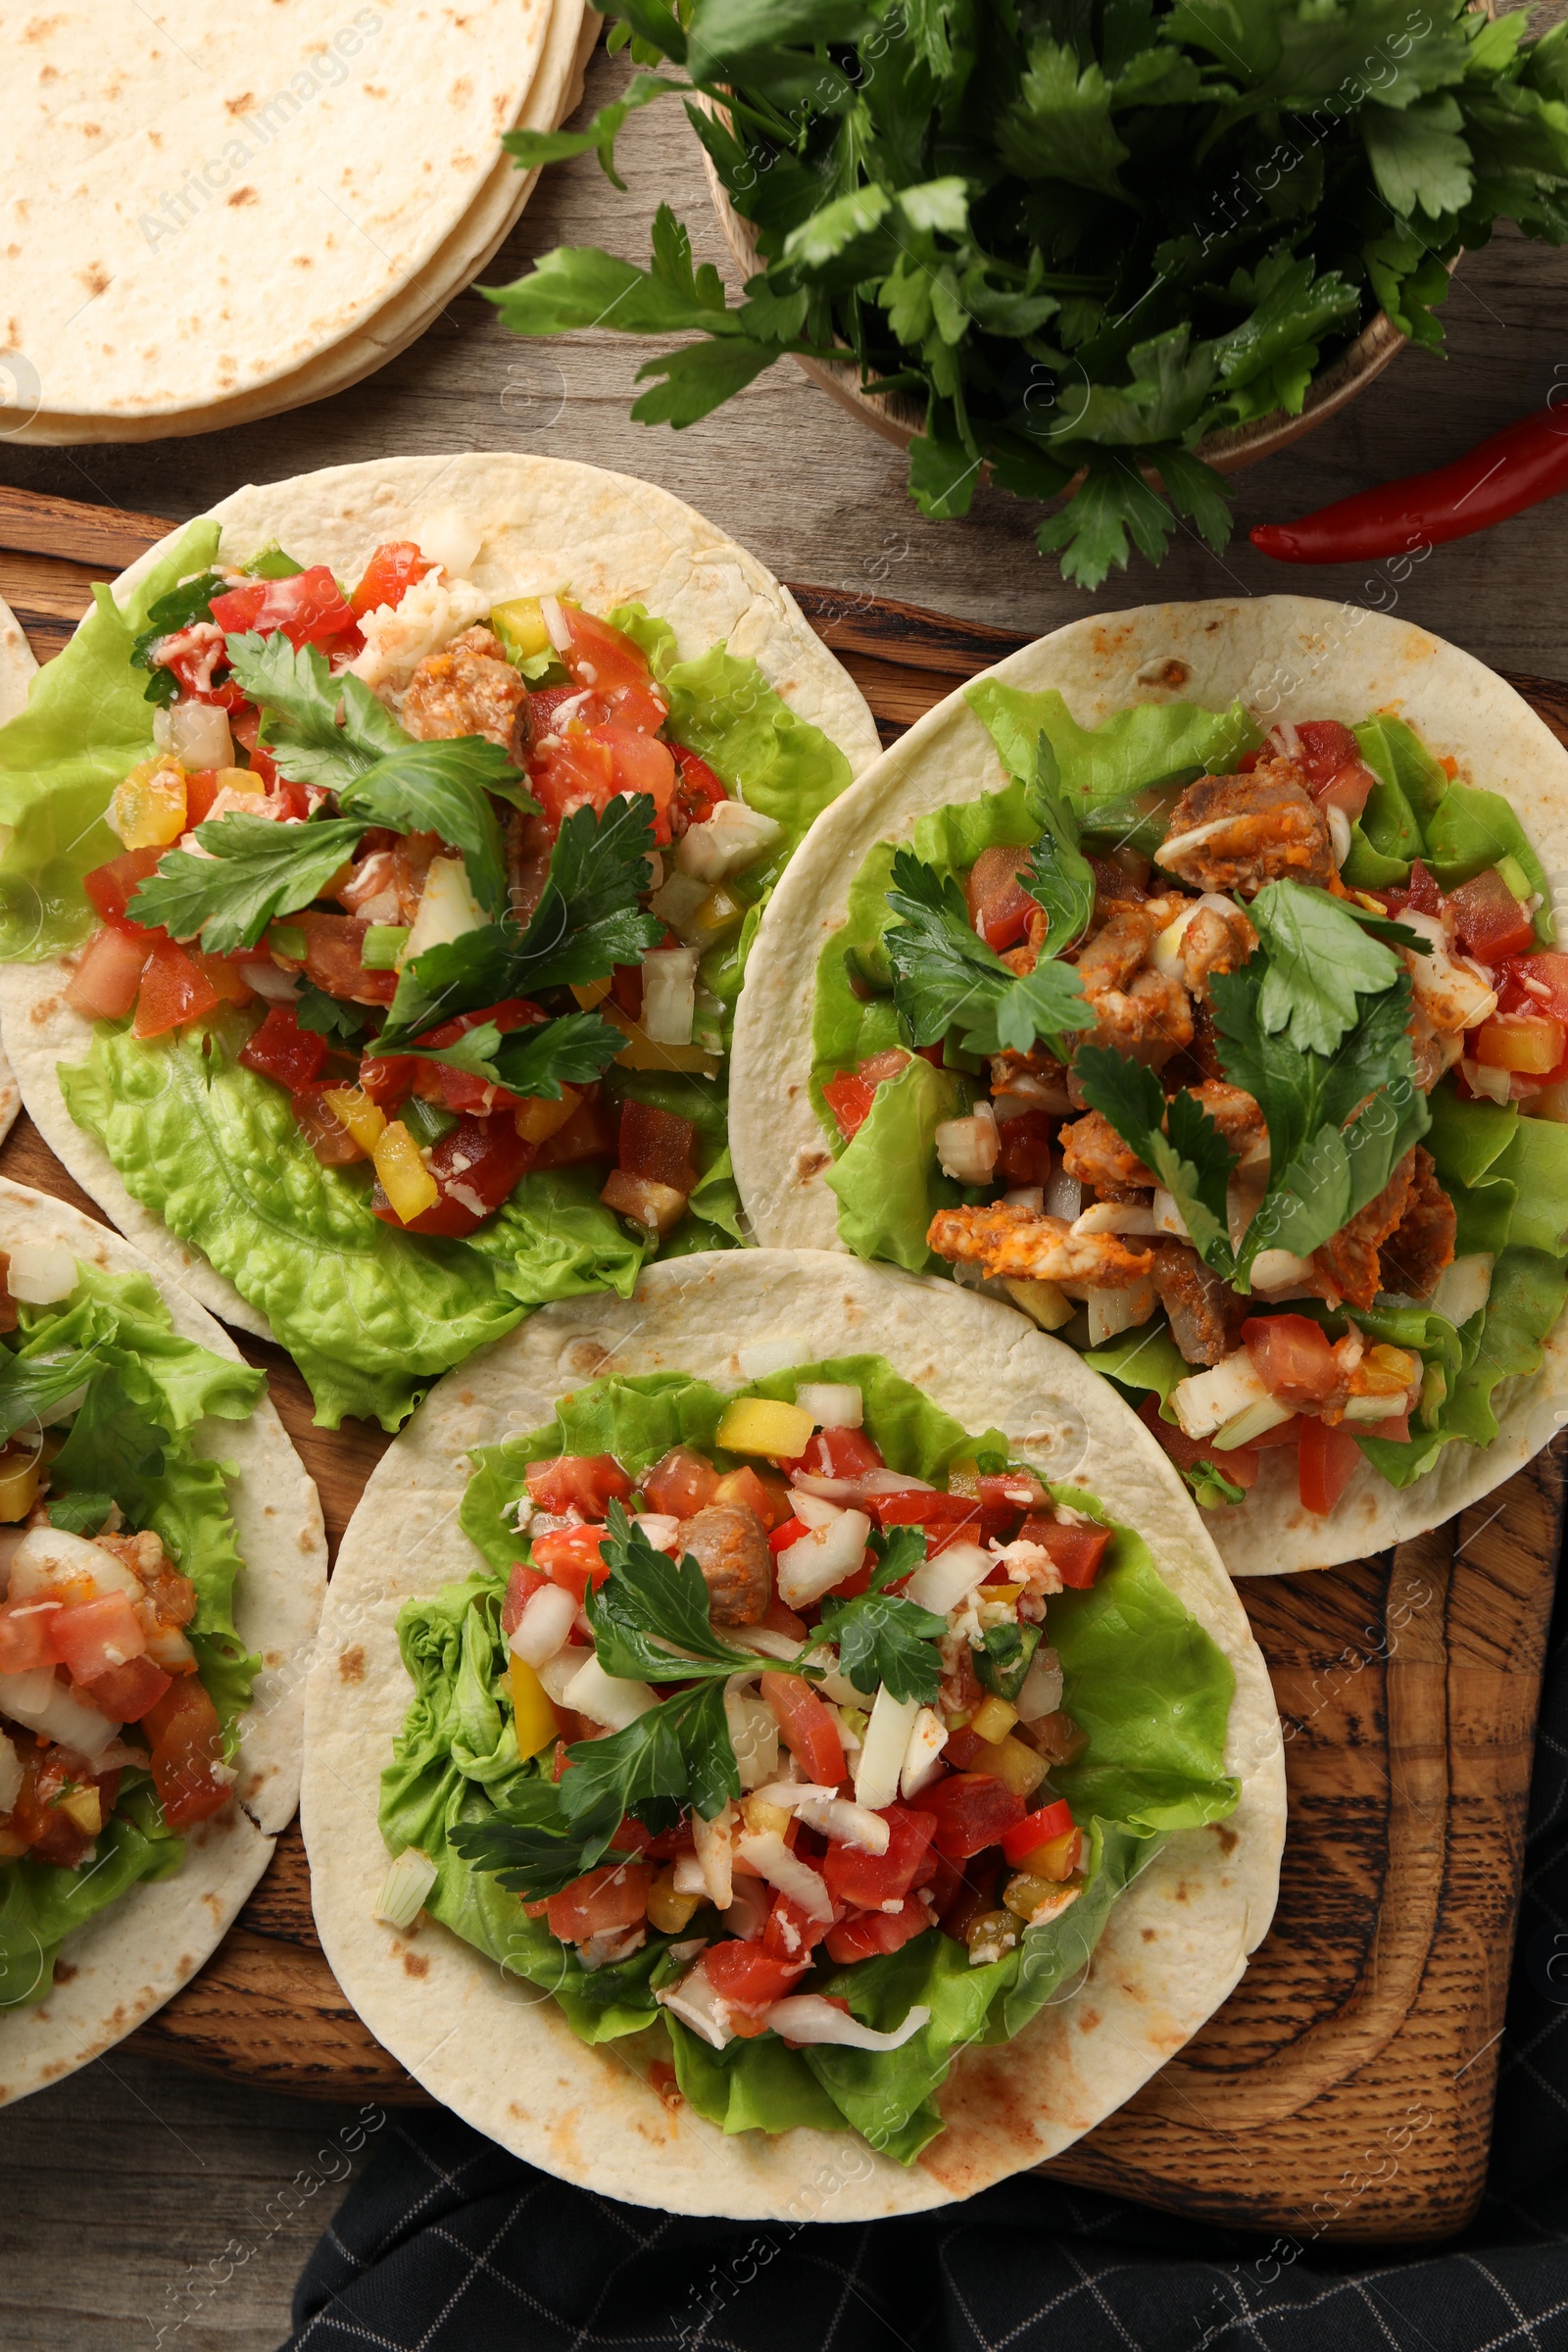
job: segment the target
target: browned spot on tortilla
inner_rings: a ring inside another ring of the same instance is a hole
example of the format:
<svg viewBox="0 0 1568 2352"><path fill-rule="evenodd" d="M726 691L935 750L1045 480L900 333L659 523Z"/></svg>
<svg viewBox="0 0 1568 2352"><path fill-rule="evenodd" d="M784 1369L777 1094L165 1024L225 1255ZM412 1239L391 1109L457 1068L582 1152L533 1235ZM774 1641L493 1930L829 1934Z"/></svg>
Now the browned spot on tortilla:
<svg viewBox="0 0 1568 2352"><path fill-rule="evenodd" d="M1174 1900L1184 1903L1190 1900L1188 1890L1184 1882L1179 1882L1175 1891Z"/></svg>
<svg viewBox="0 0 1568 2352"><path fill-rule="evenodd" d="M252 205L259 202L258 190L250 183L230 192L225 199L226 203L232 207Z"/></svg>
<svg viewBox="0 0 1568 2352"><path fill-rule="evenodd" d="M314 266L314 257L306 255L292 256L292 266L307 269Z"/></svg>
<svg viewBox="0 0 1568 2352"><path fill-rule="evenodd" d="M95 298L107 290L112 281L111 275L99 263L93 263L85 270L76 273L79 281L87 288L90 295Z"/></svg>
<svg viewBox="0 0 1568 2352"><path fill-rule="evenodd" d="M1175 691L1186 685L1191 675L1190 665L1173 656L1163 662L1152 665L1139 673L1139 684L1151 686L1158 685Z"/></svg>
<svg viewBox="0 0 1568 2352"><path fill-rule="evenodd" d="M465 107L473 95L473 85L471 79L466 76L461 76L452 87L450 94L450 102L456 107Z"/></svg>
<svg viewBox="0 0 1568 2352"><path fill-rule="evenodd" d="M364 1680L366 1665L365 1651L362 1645L355 1645L341 1653L338 1662L340 1679L349 1684L359 1684Z"/></svg>
<svg viewBox="0 0 1568 2352"><path fill-rule="evenodd" d="M1239 1835L1226 1823L1221 1822L1210 1825L1220 1845L1222 1853L1228 1856L1236 1847L1239 1842Z"/></svg>
<svg viewBox="0 0 1568 2352"><path fill-rule="evenodd" d="M1079 2014L1076 2022L1081 2033L1088 2034L1096 2031L1102 2022L1100 2013L1091 2008L1086 2007Z"/></svg>
<svg viewBox="0 0 1568 2352"><path fill-rule="evenodd" d="M101 125L85 122L79 126L84 136L95 137L103 135Z"/></svg>
<svg viewBox="0 0 1568 2352"><path fill-rule="evenodd" d="M59 1011L62 1001L59 997L37 1001L31 1008L29 1017L33 1024L39 1026L47 1025Z"/></svg>
<svg viewBox="0 0 1568 2352"><path fill-rule="evenodd" d="M1157 1932L1154 1928L1146 1926L1141 1931L1142 1939L1147 1943L1155 1940L1157 1936Z"/></svg>
<svg viewBox="0 0 1568 2352"><path fill-rule="evenodd" d="M610 1352L596 1340L586 1337L573 1342L564 1352L563 1365L575 1374L591 1377L609 1360Z"/></svg>
<svg viewBox="0 0 1568 2352"><path fill-rule="evenodd" d="M48 82L60 77L59 69L51 65L45 65L40 71L40 82Z"/></svg>
<svg viewBox="0 0 1568 2352"><path fill-rule="evenodd" d="M255 104L254 93L245 92L234 98L224 101L225 110L232 116L238 116Z"/></svg>
<svg viewBox="0 0 1568 2352"><path fill-rule="evenodd" d="M68 1984L75 1979L79 1972L76 1965L63 1961L56 1962L54 1973L54 1983L57 1986Z"/></svg>
<svg viewBox="0 0 1568 2352"><path fill-rule="evenodd" d="M57 18L44 18L33 20L25 28L22 36L24 42L33 43L46 39L51 33L66 22L64 17Z"/></svg>
<svg viewBox="0 0 1568 2352"><path fill-rule="evenodd" d="M800 1181L807 1182L831 1164L831 1154L825 1151L803 1150L797 1155L797 1170Z"/></svg>
<svg viewBox="0 0 1568 2352"><path fill-rule="evenodd" d="M402 1965L405 1973L412 1978L422 1979L428 1974L429 1960L427 1955L407 1951L402 1955Z"/></svg>
<svg viewBox="0 0 1568 2352"><path fill-rule="evenodd" d="M302 1554L310 1555L316 1550L316 1540L311 1530L302 1530L297 1539L297 1544Z"/></svg>

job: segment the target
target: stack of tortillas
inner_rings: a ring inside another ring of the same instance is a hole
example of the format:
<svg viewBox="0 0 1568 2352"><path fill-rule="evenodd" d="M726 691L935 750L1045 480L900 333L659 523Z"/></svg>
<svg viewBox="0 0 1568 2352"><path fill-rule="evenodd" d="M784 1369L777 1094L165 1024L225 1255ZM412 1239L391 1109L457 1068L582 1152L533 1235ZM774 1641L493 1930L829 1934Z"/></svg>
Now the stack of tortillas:
<svg viewBox="0 0 1568 2352"><path fill-rule="evenodd" d="M210 430L290 409L355 382L406 347L482 269L512 227L533 184L499 144L513 127L555 129L575 106L600 20L578 0L466 0L462 10L418 0L187 0L123 11L69 0L17 30L0 98L0 143L8 155L0 364L0 431L13 440L53 443L149 439Z"/></svg>

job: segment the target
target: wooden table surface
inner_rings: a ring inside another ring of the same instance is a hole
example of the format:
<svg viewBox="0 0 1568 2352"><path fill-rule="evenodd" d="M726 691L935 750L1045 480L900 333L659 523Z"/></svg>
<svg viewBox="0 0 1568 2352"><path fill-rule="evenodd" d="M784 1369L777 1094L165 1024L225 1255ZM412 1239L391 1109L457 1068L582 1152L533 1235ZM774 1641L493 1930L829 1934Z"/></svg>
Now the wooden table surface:
<svg viewBox="0 0 1568 2352"><path fill-rule="evenodd" d="M37 451L0 441L0 481L181 517L242 483L385 453L520 448L610 466L656 481L691 501L782 575L900 598L1036 633L1119 603L1298 590L1397 611L1503 668L1568 677L1568 507L1546 506L1490 534L1436 551L1400 587L1375 568L1299 572L1266 564L1246 545L1245 531L1396 472L1445 462L1568 382L1568 260L1505 231L1462 265L1446 309L1447 359L1408 352L1343 416L1238 481L1238 542L1221 558L1184 537L1157 572L1138 558L1093 601L1066 587L1032 548L1033 512L987 490L964 524L926 523L903 494L904 461L783 364L710 419L678 435L629 422L634 371L647 349L598 331L534 345L508 337L479 297L461 296L422 339L369 382L290 416L176 442ZM103 2352L173 2344L183 2352L265 2352L284 2335L293 2278L350 2176L397 2118L310 2106L174 2072L119 2052L0 2116L0 2342L7 2352ZM618 145L628 195L608 188L591 157L551 171L486 280L502 284L555 243L595 243L645 260L651 213L665 198L687 219L699 256L727 267L685 119L672 104L632 117ZM589 70L588 107L614 93L626 70L600 53Z"/></svg>

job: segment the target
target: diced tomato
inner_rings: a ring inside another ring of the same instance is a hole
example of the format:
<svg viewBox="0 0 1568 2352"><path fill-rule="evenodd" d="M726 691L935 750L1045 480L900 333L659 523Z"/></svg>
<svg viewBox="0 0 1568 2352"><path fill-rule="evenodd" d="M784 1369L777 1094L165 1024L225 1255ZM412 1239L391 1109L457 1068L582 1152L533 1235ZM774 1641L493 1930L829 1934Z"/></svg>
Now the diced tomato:
<svg viewBox="0 0 1568 2352"><path fill-rule="evenodd" d="M610 746L590 738L583 726L569 720L565 727L536 743L526 759L530 785L552 829L557 829L567 815L585 805L602 813L615 794L614 761Z"/></svg>
<svg viewBox="0 0 1568 2352"><path fill-rule="evenodd" d="M794 1516L769 1533L769 1548L775 1557L787 1547L808 1532L805 1522Z"/></svg>
<svg viewBox="0 0 1568 2352"><path fill-rule="evenodd" d="M426 1164L443 1195L434 1205L406 1223L398 1218L378 1184L370 1197L373 1215L415 1234L460 1238L476 1230L505 1201L534 1160L534 1148L517 1137L511 1114L504 1112L488 1118L462 1115L458 1125L426 1153Z"/></svg>
<svg viewBox="0 0 1568 2352"><path fill-rule="evenodd" d="M718 1483L718 1474L707 1460L679 1446L666 1453L642 1481L648 1511L687 1519L711 1502Z"/></svg>
<svg viewBox="0 0 1568 2352"><path fill-rule="evenodd" d="M60 1802L70 1788L98 1789L101 1817L106 1823L115 1806L120 1785L120 1772L96 1773L84 1757L58 1746L40 1749L21 1737L17 1742L24 1769L24 1782L13 1806L8 1825L36 1860L74 1869L83 1862L94 1841L93 1834L74 1822Z"/></svg>
<svg viewBox="0 0 1568 2352"><path fill-rule="evenodd" d="M875 1088L855 1073L846 1071L837 1073L823 1084L822 1095L846 1141L852 1140L870 1113L875 1098Z"/></svg>
<svg viewBox="0 0 1568 2352"><path fill-rule="evenodd" d="M238 1056L242 1065L270 1079L292 1094L317 1078L327 1054L326 1038L315 1031L300 1029L293 1004L274 1004Z"/></svg>
<svg viewBox="0 0 1568 2352"><path fill-rule="evenodd" d="M1296 724L1297 749L1292 757L1318 805L1340 807L1352 819L1359 816L1376 779L1364 762L1353 732L1340 722L1307 720Z"/></svg>
<svg viewBox="0 0 1568 2352"><path fill-rule="evenodd" d="M786 1744L810 1781L837 1788L846 1778L845 1758L836 1716L800 1677L790 1674L765 1673L760 1677L760 1694L776 1718Z"/></svg>
<svg viewBox="0 0 1568 2352"><path fill-rule="evenodd" d="M1158 1397L1152 1394L1143 1396L1137 1408L1138 1416L1172 1461L1184 1471L1202 1465L1216 1467L1235 1486L1250 1488L1257 1473L1256 1454L1250 1448L1237 1448L1222 1452L1215 1449L1211 1441L1195 1441L1186 1437L1179 1427L1160 1418ZM1297 1425L1294 1420L1288 1426L1293 1430Z"/></svg>
<svg viewBox="0 0 1568 2352"><path fill-rule="evenodd" d="M773 1632L785 1635L793 1641L804 1641L808 1630L805 1621L774 1593L760 1622L763 1627Z"/></svg>
<svg viewBox="0 0 1568 2352"><path fill-rule="evenodd" d="M1032 1109L999 1122L998 1175L1013 1188L1043 1185L1051 1175L1051 1143L1055 1122L1047 1111Z"/></svg>
<svg viewBox="0 0 1568 2352"><path fill-rule="evenodd" d="M1023 1818L1024 1802L995 1775L958 1771L921 1793L923 1807L938 1818L933 1839L940 1850L954 1860L964 1860L1001 1841L1006 1832Z"/></svg>
<svg viewBox="0 0 1568 2352"><path fill-rule="evenodd" d="M345 600L328 566L316 564L295 575L275 580L257 580L213 599L212 618L226 635L254 630L265 636L280 630L294 648L310 644L328 652L358 650L362 641L354 610Z"/></svg>
<svg viewBox="0 0 1568 2352"><path fill-rule="evenodd" d="M230 732L234 742L245 750L251 769L260 776L267 790L271 792L277 781L276 769L271 755L258 740L262 717L259 710L248 707L242 710L230 712ZM190 811L199 804L202 816L207 813L216 795L216 771L198 771L214 779L204 798L193 798L194 776L187 776L187 815L190 822L200 821ZM291 813L306 814L306 809L302 808Z"/></svg>
<svg viewBox="0 0 1568 2352"><path fill-rule="evenodd" d="M54 1620L61 1612L58 1602L33 1602L0 1605L0 1674L24 1673L56 1663L51 1631Z"/></svg>
<svg viewBox="0 0 1568 2352"><path fill-rule="evenodd" d="M116 1589L90 1600L64 1607L55 1616L50 1633L56 1656L76 1682L85 1683L142 1653L147 1647L147 1636L128 1594Z"/></svg>
<svg viewBox="0 0 1568 2352"><path fill-rule="evenodd" d="M66 994L71 1007L86 1019L119 1019L129 1013L135 1003L152 942L149 934L107 922L91 939L82 953Z"/></svg>
<svg viewBox="0 0 1568 2352"><path fill-rule="evenodd" d="M788 1896L781 1892L777 1895L764 1927L760 1941L764 1952L781 1961L800 1963L827 1932L828 1924L808 1914Z"/></svg>
<svg viewBox="0 0 1568 2352"><path fill-rule="evenodd" d="M223 1768L220 1731L214 1703L196 1674L181 1675L142 1719L152 1745L151 1767L155 1788L171 1828L188 1828L220 1811L229 1798L231 1783Z"/></svg>
<svg viewBox="0 0 1568 2352"><path fill-rule="evenodd" d="M1443 895L1439 884L1420 858L1413 861L1407 886L1405 903L1412 910L1440 917L1443 911Z"/></svg>
<svg viewBox="0 0 1568 2352"><path fill-rule="evenodd" d="M719 803L730 797L724 783L705 760L684 746L670 745L677 773L674 792L667 811L672 837L678 840L691 825L706 822Z"/></svg>
<svg viewBox="0 0 1568 2352"><path fill-rule="evenodd" d="M575 1508L584 1518L603 1523L611 1499L625 1501L632 1493L632 1482L612 1454L592 1456L564 1455L529 1464L524 1474L529 1495L537 1508L551 1514L563 1514Z"/></svg>
<svg viewBox="0 0 1568 2352"><path fill-rule="evenodd" d="M502 1109L514 1109L521 1098L473 1074L443 1063L419 1063L405 1056L392 1056L388 1064L405 1064L411 1072L409 1083L415 1093L454 1110L483 1116ZM522 1027L540 1024L546 1017L538 1006L525 1000L511 1000L459 1015L421 1035L421 1045L432 1049L451 1046L471 1029L490 1021L503 1036Z"/></svg>
<svg viewBox="0 0 1568 2352"><path fill-rule="evenodd" d="M1489 868L1448 895L1447 909L1454 921L1458 943L1463 952L1494 965L1530 948L1533 937L1533 921L1529 908L1515 897L1496 868Z"/></svg>
<svg viewBox="0 0 1568 2352"><path fill-rule="evenodd" d="M750 1462L724 1475L715 1491L714 1500L747 1508L754 1512L765 1530L770 1530L791 1512L782 1481L766 1482Z"/></svg>
<svg viewBox="0 0 1568 2352"><path fill-rule="evenodd" d="M350 1133L325 1098L332 1082L318 1080L292 1093L291 1107L296 1123L319 1163L329 1167L351 1165L365 1160L370 1156L363 1145Z"/></svg>
<svg viewBox="0 0 1568 2352"><path fill-rule="evenodd" d="M1568 1025L1568 955L1560 952L1540 952L1512 958L1498 975L1499 1011L1506 1012L1543 1012Z"/></svg>
<svg viewBox="0 0 1568 2352"><path fill-rule="evenodd" d="M971 923L978 936L997 952L1017 945L1024 939L1031 916L1043 913L1039 903L1023 887L1016 876L1030 864L1028 848L999 845L983 850L966 879L965 892Z"/></svg>
<svg viewBox="0 0 1568 2352"><path fill-rule="evenodd" d="M582 1942L594 1936L636 1927L646 1918L648 1894L656 1875L651 1865L618 1861L597 1867L546 1901L546 1914L551 1933L564 1942Z"/></svg>
<svg viewBox="0 0 1568 2352"><path fill-rule="evenodd" d="M408 588L426 576L435 566L413 542L388 542L376 547L350 599L350 610L357 619L375 607L397 608Z"/></svg>
<svg viewBox="0 0 1568 2352"><path fill-rule="evenodd" d="M895 1913L867 1909L832 1927L825 1937L825 1948L830 1958L840 1965L850 1965L866 1958L894 1952L931 1926L931 1919L923 1904L912 1896L906 1896Z"/></svg>
<svg viewBox="0 0 1568 2352"><path fill-rule="evenodd" d="M531 1548L534 1563L552 1582L571 1592L580 1603L591 1580L596 1591L605 1583L611 1571L601 1549L608 1531L603 1525L546 1531L533 1539Z"/></svg>
<svg viewBox="0 0 1568 2352"><path fill-rule="evenodd" d="M656 735L610 722L587 729L589 739L610 751L614 792L647 795L654 801L658 817L663 818L675 791L676 769L672 751ZM670 830L666 822L661 835L656 825L656 838L670 839Z"/></svg>
<svg viewBox="0 0 1568 2352"><path fill-rule="evenodd" d="M630 691L647 692L651 676L648 661L633 639L610 623L572 604L564 602L561 609L570 643L563 658L578 687L589 686L599 698L613 707Z"/></svg>
<svg viewBox="0 0 1568 2352"><path fill-rule="evenodd" d="M760 2010L785 1995L797 1982L808 1962L779 1957L765 1947L765 1940L745 1941L727 1938L710 1946L703 1956L704 1971L720 1999L731 2006Z"/></svg>
<svg viewBox="0 0 1568 2352"><path fill-rule="evenodd" d="M1318 1418L1302 1419L1298 1458L1298 1494L1303 1507L1317 1515L1327 1516L1335 1508L1361 1457L1353 1438L1342 1427L1330 1427Z"/></svg>
<svg viewBox="0 0 1568 2352"><path fill-rule="evenodd" d="M664 1185L689 1196L697 1182L693 1161L696 1133L694 1124L656 1105L628 1099L621 1106L618 1145L618 1166L628 1174Z"/></svg>
<svg viewBox="0 0 1568 2352"><path fill-rule="evenodd" d="M1330 1342L1320 1326L1299 1314L1276 1314L1250 1318L1244 1324L1242 1337L1253 1370L1271 1395L1297 1407L1322 1402L1334 1393L1340 1377Z"/></svg>
<svg viewBox="0 0 1568 2352"><path fill-rule="evenodd" d="M144 1653L102 1673L81 1689L79 1694L113 1721L123 1724L142 1720L169 1690L174 1678L158 1667Z"/></svg>
<svg viewBox="0 0 1568 2352"><path fill-rule="evenodd" d="M927 1534L927 1557L934 1557L956 1542L979 1541L984 1526L979 1496L912 1489L867 1497L867 1507L882 1529L906 1525L923 1526Z"/></svg>
<svg viewBox="0 0 1568 2352"><path fill-rule="evenodd" d="M640 1020L643 1005L644 982L642 970L640 965L614 966L612 976L612 999L620 1010L635 1020Z"/></svg>
<svg viewBox="0 0 1568 2352"><path fill-rule="evenodd" d="M931 1812L893 1805L881 1810L880 1817L889 1824L890 1839L886 1851L878 1856L847 1843L830 1843L822 1863L822 1876L835 1902L871 1909L906 1895L917 1882L937 1829L937 1816Z"/></svg>
<svg viewBox="0 0 1568 2352"><path fill-rule="evenodd" d="M519 1561L512 1565L502 1611L501 1628L503 1635L510 1638L519 1622L529 1599L551 1581L540 1571Z"/></svg>
<svg viewBox="0 0 1568 2352"><path fill-rule="evenodd" d="M158 666L170 669L180 687L180 700L198 702L233 712L247 707L242 690L231 678L217 678L216 671L227 667L227 655L220 639L205 639L186 645L173 652L160 654Z"/></svg>
<svg viewBox="0 0 1568 2352"><path fill-rule="evenodd" d="M873 1441L861 1430L832 1427L814 1431L802 1455L781 1465L787 1474L802 1471L811 1475L839 1479L854 1479L870 1470L885 1467L883 1457Z"/></svg>
<svg viewBox="0 0 1568 2352"><path fill-rule="evenodd" d="M1004 1858L1015 1865L1021 1864L1037 1848L1065 1834L1074 1827L1071 1809L1065 1800L1056 1799L1028 1814L1004 1835L1002 1841Z"/></svg>
<svg viewBox="0 0 1568 2352"><path fill-rule="evenodd" d="M397 988L397 972L366 969L361 956L368 925L349 915L307 910L287 917L285 928L303 933L306 944L304 967L308 980L327 994L343 1000L371 1004L390 1004Z"/></svg>
<svg viewBox="0 0 1568 2352"><path fill-rule="evenodd" d="M175 942L154 937L140 987L132 1034L143 1041L166 1033L213 1010L220 1001L219 991L203 964Z"/></svg>
<svg viewBox="0 0 1568 2352"><path fill-rule="evenodd" d="M165 847L151 846L127 851L87 873L82 880L85 894L99 915L112 924L129 925L144 941L160 935L156 929L132 923L127 911L128 902L143 881L153 874L166 852Z"/></svg>
<svg viewBox="0 0 1568 2352"><path fill-rule="evenodd" d="M1083 1591L1093 1586L1111 1539L1110 1529L1090 1523L1085 1525L1063 1524L1042 1515L1026 1517L1019 1532L1022 1540L1038 1544L1048 1551L1065 1587Z"/></svg>

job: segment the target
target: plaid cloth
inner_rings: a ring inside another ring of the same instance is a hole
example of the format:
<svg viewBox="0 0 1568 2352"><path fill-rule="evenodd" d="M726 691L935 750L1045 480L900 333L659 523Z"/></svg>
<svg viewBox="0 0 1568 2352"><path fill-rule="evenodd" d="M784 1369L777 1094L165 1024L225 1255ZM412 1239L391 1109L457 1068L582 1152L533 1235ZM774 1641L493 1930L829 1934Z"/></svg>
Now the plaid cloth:
<svg viewBox="0 0 1568 2352"><path fill-rule="evenodd" d="M559 2182L507 2155L444 2111L416 2111L391 2120L378 2153L312 2255L296 2291L290 2352L458 2352L522 2343L535 2352L1206 2352L1214 2345L1278 2352L1544 2352L1568 2346L1568 1591L1552 1622L1533 1789L1523 1906L1508 2008L1487 2201L1471 2230L1434 2252L1334 2246L1206 2228L1047 2180L1023 2176L943 2213L852 2227L688 2220L612 2202Z"/></svg>

